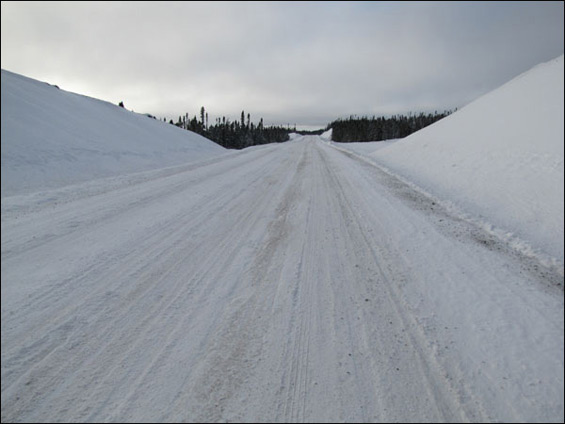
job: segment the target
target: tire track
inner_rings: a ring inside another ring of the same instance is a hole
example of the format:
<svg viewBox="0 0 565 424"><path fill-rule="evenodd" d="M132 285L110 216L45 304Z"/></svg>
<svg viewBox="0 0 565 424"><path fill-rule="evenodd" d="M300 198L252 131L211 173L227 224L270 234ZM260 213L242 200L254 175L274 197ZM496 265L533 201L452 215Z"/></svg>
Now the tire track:
<svg viewBox="0 0 565 424"><path fill-rule="evenodd" d="M367 225L367 215L360 215L360 211L368 211L368 207L362 207L363 199L354 200L346 194L355 192L351 187L343 187L347 180L335 178L335 173L328 168L327 174L331 180L342 209L342 215L351 217L350 235L355 247L357 261L366 264L377 272L377 278L379 282L379 294L386 296L386 300L380 301L388 305L388 312L393 314L386 318L390 323L397 322L403 336L404 344L401 351L393 351L391 357L398 357L407 356L411 359L401 361L415 374L411 378L419 383L420 398L427 398L431 400L426 402L427 414L442 422L459 421L469 421L467 415L459 415L465 410L452 390L446 390L450 385L448 380L443 377L445 373L437 362L433 361L434 353L427 350L427 343L422 334L418 329L419 325L415 320L411 319L407 305L401 301L398 291L398 282L404 278L402 268L395 264L392 258L393 251L382 245L376 245L375 240L368 237ZM326 153L320 148L320 154L327 157L322 162L327 166L331 163ZM364 326L363 333L368 334L368 329ZM375 370L375 375L381 371Z"/></svg>
<svg viewBox="0 0 565 424"><path fill-rule="evenodd" d="M556 300L520 286L527 278L507 262L481 270L487 245L460 241L434 221L435 215L426 211L433 205L347 155L340 154L313 136L202 166L134 184L135 190L109 188L91 197L80 191L76 201L28 209L25 222L38 221L35 227L15 223L15 211L3 218L2 272L2 421L235 422L438 422L498 420L559 416L559 405L549 410L559 392L559 379L553 385L527 385L500 371L513 370L500 359L536 368L513 358L498 358L499 346L483 336L483 316L473 310L460 320L443 295L469 295L477 307L489 304L488 316L505 325L509 303L527 317L550 319ZM539 356L560 368L551 355L562 334L562 321L545 324ZM516 403L505 394L521 383L530 403ZM510 326L500 333L501 341L523 337ZM487 343L467 353L468 340Z"/></svg>

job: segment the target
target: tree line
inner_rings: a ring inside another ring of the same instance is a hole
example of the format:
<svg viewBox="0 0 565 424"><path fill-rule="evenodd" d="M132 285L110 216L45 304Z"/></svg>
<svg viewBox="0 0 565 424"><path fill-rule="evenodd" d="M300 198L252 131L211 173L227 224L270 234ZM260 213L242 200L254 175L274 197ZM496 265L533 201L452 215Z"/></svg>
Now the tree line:
<svg viewBox="0 0 565 424"><path fill-rule="evenodd" d="M416 115L411 113L407 116L403 115L394 115L390 117L358 117L352 116L347 119L338 119L329 124L325 129L332 129L332 140L338 142L353 142L378 141L390 139L403 138L451 114L451 111L445 111L441 113L436 112L427 114L421 113Z"/></svg>
<svg viewBox="0 0 565 424"><path fill-rule="evenodd" d="M250 114L242 110L240 120L231 121L227 117L217 118L214 124L210 125L208 114L203 106L201 107L200 116L194 116L190 118L188 113L179 117L175 124L171 119L169 123L201 135L226 148L235 149L241 149L252 146L257 145L283 142L288 140L291 129L279 126L265 126L262 117L258 124L252 123Z"/></svg>
<svg viewBox="0 0 565 424"><path fill-rule="evenodd" d="M283 142L289 140L289 132L296 132L303 135L310 134L319 134L332 128L332 140L338 142L354 142L377 141L390 139L403 138L451 114L452 111L437 112L402 115L362 117L352 116L346 119L340 118L328 124L325 129L313 131L298 131L294 128L279 126L265 126L262 117L257 125L251 121L251 115L242 110L240 120L232 121L227 117L217 118L214 124L209 125L209 118L205 108L201 107L199 116L194 114L191 119L188 113L178 118L176 123L171 119L169 123L201 135L224 147L232 149L241 149L256 145Z"/></svg>

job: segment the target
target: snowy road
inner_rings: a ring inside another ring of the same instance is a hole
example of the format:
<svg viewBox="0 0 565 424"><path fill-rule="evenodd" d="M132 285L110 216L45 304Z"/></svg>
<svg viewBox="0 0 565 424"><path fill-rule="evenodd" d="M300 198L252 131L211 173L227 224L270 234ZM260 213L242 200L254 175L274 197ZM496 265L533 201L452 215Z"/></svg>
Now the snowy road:
<svg viewBox="0 0 565 424"><path fill-rule="evenodd" d="M368 163L336 149L314 136L291 142L248 149L197 164L94 182L57 191L2 199L2 422L118 421L139 422L178 421L357 421L563 421L563 277L516 253L488 235L443 211L433 199L426 198Z"/></svg>

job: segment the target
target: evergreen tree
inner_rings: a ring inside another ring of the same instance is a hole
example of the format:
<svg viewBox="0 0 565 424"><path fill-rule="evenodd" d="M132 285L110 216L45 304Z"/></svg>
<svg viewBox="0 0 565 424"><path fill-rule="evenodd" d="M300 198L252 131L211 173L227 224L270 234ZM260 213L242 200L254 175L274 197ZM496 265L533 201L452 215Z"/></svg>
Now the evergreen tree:
<svg viewBox="0 0 565 424"><path fill-rule="evenodd" d="M171 119L169 123L202 135L227 148L239 149L255 145L278 142L283 142L288 140L288 128L278 127L264 127L263 117L256 126L251 120L250 113L247 114L247 122L245 119L245 113L242 109L241 116L241 120L232 122L224 116L221 118L216 118L215 124L210 126L208 114L203 106L200 108L200 120L195 116L190 120L188 112L183 116L179 116L179 121L175 124Z"/></svg>
<svg viewBox="0 0 565 424"><path fill-rule="evenodd" d="M415 115L411 113L407 116L399 115L394 115L389 118L381 117L359 117L352 116L347 120L339 119L329 124L328 129L332 127L332 140L340 142L352 142L375 141L398 138L403 138L449 115L451 112L447 111L440 113L436 113L425 115L422 113Z"/></svg>

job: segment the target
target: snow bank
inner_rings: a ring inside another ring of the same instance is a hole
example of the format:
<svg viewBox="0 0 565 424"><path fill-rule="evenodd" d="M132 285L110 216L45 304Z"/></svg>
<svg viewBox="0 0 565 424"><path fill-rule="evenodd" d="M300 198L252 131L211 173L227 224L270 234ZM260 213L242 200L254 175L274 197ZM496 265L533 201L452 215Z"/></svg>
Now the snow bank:
<svg viewBox="0 0 565 424"><path fill-rule="evenodd" d="M326 140L331 140L332 138L332 128L330 128L330 129L322 133L320 137Z"/></svg>
<svg viewBox="0 0 565 424"><path fill-rule="evenodd" d="M170 166L203 159L226 152L224 148L203 137L141 114L137 114L107 102L64 91L45 83L3 70L1 74L1 186L2 196L31 192L86 181L97 178Z"/></svg>
<svg viewBox="0 0 565 424"><path fill-rule="evenodd" d="M468 105L452 115L388 147L370 154L372 159L412 181L434 195L450 201L463 210L507 233L509 238L518 238L535 251L551 257L563 264L564 247L564 58L562 57L537 66Z"/></svg>
<svg viewBox="0 0 565 424"><path fill-rule="evenodd" d="M347 151L363 156L368 156L380 149L386 148L393 144L402 139L390 139L388 140L377 141L371 142L348 142L344 143L340 142L331 142L334 146Z"/></svg>

